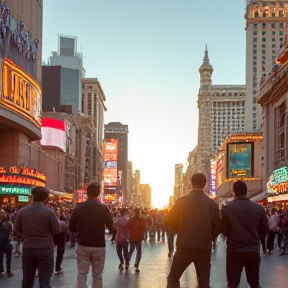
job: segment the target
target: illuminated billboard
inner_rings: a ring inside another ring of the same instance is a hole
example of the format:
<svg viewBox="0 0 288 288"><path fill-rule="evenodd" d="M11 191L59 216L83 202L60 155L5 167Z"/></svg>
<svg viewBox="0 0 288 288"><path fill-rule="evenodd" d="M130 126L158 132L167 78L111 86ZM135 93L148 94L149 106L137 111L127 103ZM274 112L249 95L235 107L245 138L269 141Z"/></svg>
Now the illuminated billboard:
<svg viewBox="0 0 288 288"><path fill-rule="evenodd" d="M253 142L241 142L239 143L231 143L227 144L227 178L234 178L253 177Z"/></svg>
<svg viewBox="0 0 288 288"><path fill-rule="evenodd" d="M2 90L0 96L0 100L1 104L21 115L27 118L39 127L40 127L41 111L41 99L42 95L40 85L29 75L12 61L8 58L4 58L2 62Z"/></svg>
<svg viewBox="0 0 288 288"><path fill-rule="evenodd" d="M118 181L118 177L117 168L104 168L103 174L103 178L104 186L117 186Z"/></svg>
<svg viewBox="0 0 288 288"><path fill-rule="evenodd" d="M61 120L49 118L42 118L41 123L42 124L41 131L42 137L41 142L41 146L46 146L58 148L63 151L66 152L67 145L67 141L66 130L65 122Z"/></svg>
<svg viewBox="0 0 288 288"><path fill-rule="evenodd" d="M217 180L216 174L217 176L216 169L216 161L212 161L211 163L210 174L210 193L211 197L213 197L214 198L216 194Z"/></svg>
<svg viewBox="0 0 288 288"><path fill-rule="evenodd" d="M282 168L275 170L269 178L267 185L267 189L269 194L272 195L276 195L283 194L288 192L288 167L282 167Z"/></svg>
<svg viewBox="0 0 288 288"><path fill-rule="evenodd" d="M0 183L14 184L18 184L32 186L40 186L45 187L46 177L45 175L41 173L34 169L31 169L26 167L8 166L9 167L4 166L0 166Z"/></svg>
<svg viewBox="0 0 288 288"><path fill-rule="evenodd" d="M117 161L118 159L118 140L116 139L108 139L110 140L106 140L104 144L104 149L103 153L104 157L104 161Z"/></svg>

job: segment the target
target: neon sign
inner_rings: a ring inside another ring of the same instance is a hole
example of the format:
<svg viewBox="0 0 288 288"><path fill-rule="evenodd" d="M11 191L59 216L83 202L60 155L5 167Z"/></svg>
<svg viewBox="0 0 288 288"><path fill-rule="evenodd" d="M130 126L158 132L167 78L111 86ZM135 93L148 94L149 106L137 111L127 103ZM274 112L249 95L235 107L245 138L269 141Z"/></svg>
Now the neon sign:
<svg viewBox="0 0 288 288"><path fill-rule="evenodd" d="M18 113L27 118L39 127L41 122L41 89L38 83L30 76L23 70L19 67L12 61L4 57L2 65L2 89L0 98L0 102L4 105Z"/></svg>
<svg viewBox="0 0 288 288"><path fill-rule="evenodd" d="M11 194L16 195L25 195L30 196L32 188L16 186L12 185L7 184L9 185L0 185L0 194L5 195Z"/></svg>
<svg viewBox="0 0 288 288"><path fill-rule="evenodd" d="M270 177L267 184L267 189L269 194L275 195L287 193L288 189L288 167L282 167L282 168L275 170Z"/></svg>
<svg viewBox="0 0 288 288"><path fill-rule="evenodd" d="M34 169L31 169L26 167L22 167L12 166L8 167L0 166L0 183L15 183L24 185L35 186L40 186L45 187L46 176L43 174Z"/></svg>
<svg viewBox="0 0 288 288"><path fill-rule="evenodd" d="M215 197L216 193L217 180L216 173L216 162L214 161L212 162L211 162L210 179L210 193L213 198Z"/></svg>

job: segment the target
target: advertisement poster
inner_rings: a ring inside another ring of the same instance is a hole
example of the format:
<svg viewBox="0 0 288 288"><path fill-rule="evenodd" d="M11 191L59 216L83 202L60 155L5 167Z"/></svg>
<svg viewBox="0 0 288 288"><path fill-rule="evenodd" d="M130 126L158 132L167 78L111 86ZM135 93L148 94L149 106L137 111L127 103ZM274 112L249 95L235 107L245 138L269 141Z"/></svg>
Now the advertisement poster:
<svg viewBox="0 0 288 288"><path fill-rule="evenodd" d="M269 178L267 185L267 189L269 194L272 195L277 195L287 193L288 189L288 167L285 166L285 167L280 168L275 170Z"/></svg>
<svg viewBox="0 0 288 288"><path fill-rule="evenodd" d="M216 171L216 161L212 161L211 163L210 178L210 195L213 199L215 197L216 193L217 182Z"/></svg>
<svg viewBox="0 0 288 288"><path fill-rule="evenodd" d="M252 142L249 142L245 143L233 143L227 144L227 178L234 178L253 177L253 144Z"/></svg>

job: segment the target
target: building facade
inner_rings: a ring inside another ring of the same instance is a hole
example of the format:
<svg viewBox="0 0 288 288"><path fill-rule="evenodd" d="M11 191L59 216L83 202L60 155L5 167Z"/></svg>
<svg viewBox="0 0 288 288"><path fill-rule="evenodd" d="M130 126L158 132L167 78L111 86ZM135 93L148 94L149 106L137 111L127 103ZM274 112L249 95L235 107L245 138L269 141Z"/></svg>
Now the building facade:
<svg viewBox="0 0 288 288"><path fill-rule="evenodd" d="M245 113L245 131L253 131L261 129L262 121L261 106L257 102L256 98L259 90L262 76L266 74L266 71L270 72L274 64L275 59L284 45L286 24L288 13L288 0L266 0L249 0L247 3L245 16L246 22L246 90Z"/></svg>
<svg viewBox="0 0 288 288"><path fill-rule="evenodd" d="M184 193L183 192L184 183L183 182L183 169L184 165L182 164L175 164L175 176L174 187L174 191L173 198L175 202L179 197L183 196Z"/></svg>
<svg viewBox="0 0 288 288"><path fill-rule="evenodd" d="M277 70L272 71L266 78L261 87L257 100L262 107L263 127L263 146L264 150L263 165L263 175L262 184L268 191L268 201L276 205L278 209L288 207L288 173L287 169L288 165L288 86L288 44L287 41L284 50L277 58L276 61L278 65Z"/></svg>
<svg viewBox="0 0 288 288"><path fill-rule="evenodd" d="M117 139L118 141L118 154L117 167L118 173L121 172L121 187L119 187L119 196L123 197L124 204L126 204L127 192L127 186L128 164L128 135L129 131L128 129L128 125L124 125L119 122L111 122L104 126L104 138L105 140L112 139Z"/></svg>
<svg viewBox="0 0 288 288"><path fill-rule="evenodd" d="M196 155L195 172L203 172L209 179L210 169L210 162L216 152L224 141L225 137L231 133L239 132L244 130L245 108L245 85L212 85L212 78L213 68L209 61L208 52L206 47L203 63L199 69L200 77L200 87L198 97L199 118L197 151Z"/></svg>
<svg viewBox="0 0 288 288"><path fill-rule="evenodd" d="M148 207L146 208L151 208L151 186L150 188L149 184L140 184L140 192L142 200L141 206Z"/></svg>

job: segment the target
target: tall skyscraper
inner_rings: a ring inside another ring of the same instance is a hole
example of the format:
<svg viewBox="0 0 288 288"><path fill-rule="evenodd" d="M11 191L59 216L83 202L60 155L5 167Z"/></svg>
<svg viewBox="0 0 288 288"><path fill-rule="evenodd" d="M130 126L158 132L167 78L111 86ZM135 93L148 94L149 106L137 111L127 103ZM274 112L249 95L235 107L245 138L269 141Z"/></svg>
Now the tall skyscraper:
<svg viewBox="0 0 288 288"><path fill-rule="evenodd" d="M284 45L285 37L286 24L288 13L288 0L248 0L247 3L245 16L246 22L246 90L245 113L245 131L253 131L261 129L262 119L262 113L261 106L256 102L256 98L259 91L262 77L271 71L275 59Z"/></svg>
<svg viewBox="0 0 288 288"><path fill-rule="evenodd" d="M127 192L127 186L128 164L128 125L124 125L119 122L111 122L106 125L105 124L104 134L104 138L105 140L110 139L117 139L118 141L118 157L117 166L118 174L118 178L121 177L121 185L119 188L119 193L118 195L123 197L124 203L125 204L126 204Z"/></svg>
<svg viewBox="0 0 288 288"><path fill-rule="evenodd" d="M207 177L209 176L210 166L210 161L223 142L226 136L232 133L239 132L244 130L245 104L245 85L212 85L212 78L213 68L209 61L207 46L206 49L203 62L199 69L200 77L200 87L198 97L199 118L198 131L198 138L196 158L195 171L205 173Z"/></svg>
<svg viewBox="0 0 288 288"><path fill-rule="evenodd" d="M51 55L48 60L48 66L61 66L61 105L72 105L76 107L78 113L82 112L82 102L81 81L85 76L85 71L83 65L83 57L82 53L77 53L77 39L76 37L60 35L58 39L58 51L51 52Z"/></svg>

